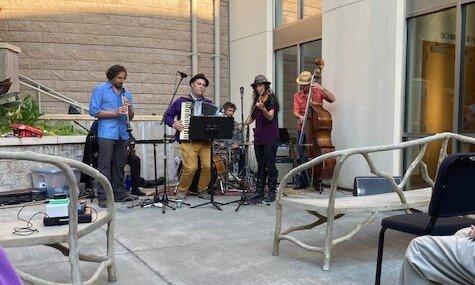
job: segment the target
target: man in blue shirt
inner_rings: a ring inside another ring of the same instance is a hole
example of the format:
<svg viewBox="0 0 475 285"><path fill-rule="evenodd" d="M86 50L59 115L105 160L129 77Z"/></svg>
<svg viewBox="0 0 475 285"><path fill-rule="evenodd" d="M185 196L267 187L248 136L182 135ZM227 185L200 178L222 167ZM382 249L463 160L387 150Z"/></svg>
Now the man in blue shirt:
<svg viewBox="0 0 475 285"><path fill-rule="evenodd" d="M115 201L122 201L127 198L132 198L126 191L124 183L124 167L126 162L128 141L130 136L127 130L127 121L133 119L134 115L134 110L132 106L132 97L131 92L122 88L127 76L126 69L122 66L118 65L114 65L107 70L106 74L108 81L93 88L89 111L90 115L98 118L98 142L99 148L98 169L103 175L107 177L113 188ZM98 190L98 194L99 206L106 207L104 190L101 185Z"/></svg>

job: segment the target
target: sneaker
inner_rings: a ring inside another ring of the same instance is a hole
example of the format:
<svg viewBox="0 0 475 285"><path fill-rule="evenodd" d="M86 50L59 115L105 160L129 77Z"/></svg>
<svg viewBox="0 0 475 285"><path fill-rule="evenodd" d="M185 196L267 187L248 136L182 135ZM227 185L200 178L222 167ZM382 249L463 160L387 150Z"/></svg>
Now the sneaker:
<svg viewBox="0 0 475 285"><path fill-rule="evenodd" d="M176 199L178 199L185 200L186 194L186 193L178 191L178 193L176 195Z"/></svg>
<svg viewBox="0 0 475 285"><path fill-rule="evenodd" d="M211 198L211 194L210 194L207 192L199 192L198 195L199 198L210 200Z"/></svg>

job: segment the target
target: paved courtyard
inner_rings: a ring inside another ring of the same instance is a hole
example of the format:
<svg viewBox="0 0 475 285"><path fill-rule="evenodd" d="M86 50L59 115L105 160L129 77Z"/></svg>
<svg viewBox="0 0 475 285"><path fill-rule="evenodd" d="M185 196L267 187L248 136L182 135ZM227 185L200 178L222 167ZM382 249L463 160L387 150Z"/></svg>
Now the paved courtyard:
<svg viewBox="0 0 475 285"><path fill-rule="evenodd" d="M209 206L193 209L185 207L173 211L168 209L164 215L160 208L142 208L138 207L128 211L122 211L123 206L117 202L115 245L117 266L117 284L283 284L374 284L377 244L381 215L369 226L361 231L352 239L336 246L330 271L322 271L322 254L314 252L308 252L288 241L281 241L281 255L276 257L271 255L273 242L275 205L244 205L235 213L236 204L223 206L224 211L219 211ZM57 251L46 247L6 249L13 264L23 271L58 282L68 282L69 274L69 264L66 258ZM388 230L383 267L382 284L394 284L398 274L405 249L412 236ZM86 253L105 253L105 230L99 230L80 240L80 249ZM309 221L313 217L303 211L293 208L284 207L284 226L302 224ZM319 245L323 244L324 236L323 227L295 234L308 243ZM336 235L341 235L350 230L361 216L349 215L335 221ZM19 208L1 209L0 221L14 218ZM85 280L92 275L95 264L82 263L81 270ZM217 196L216 201L229 201L239 197L225 196ZM27 217L39 209L32 207L24 209L24 216ZM194 204L204 201L196 197L191 197L188 201ZM107 276L103 273L102 284L107 284ZM383 215L392 215L400 212L388 212Z"/></svg>

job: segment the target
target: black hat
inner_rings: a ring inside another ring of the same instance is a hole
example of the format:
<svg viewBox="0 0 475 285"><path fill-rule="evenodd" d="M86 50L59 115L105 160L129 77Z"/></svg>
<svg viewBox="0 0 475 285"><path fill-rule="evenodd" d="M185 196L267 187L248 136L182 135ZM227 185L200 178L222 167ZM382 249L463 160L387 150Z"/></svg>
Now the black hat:
<svg viewBox="0 0 475 285"><path fill-rule="evenodd" d="M271 84L264 75L259 75L255 77L254 83L251 84L251 85L254 89L256 85L259 84L264 84L268 86Z"/></svg>
<svg viewBox="0 0 475 285"><path fill-rule="evenodd" d="M198 74L197 74L190 79L189 83L190 85L195 81L198 79L203 79L205 81L205 85L207 88L209 84L209 80L204 76L205 75L200 73Z"/></svg>

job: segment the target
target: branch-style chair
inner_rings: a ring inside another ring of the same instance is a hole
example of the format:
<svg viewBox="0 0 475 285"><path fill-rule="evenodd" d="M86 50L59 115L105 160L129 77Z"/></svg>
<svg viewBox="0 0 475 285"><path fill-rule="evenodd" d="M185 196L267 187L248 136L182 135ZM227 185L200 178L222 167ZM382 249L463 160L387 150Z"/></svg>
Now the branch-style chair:
<svg viewBox="0 0 475 285"><path fill-rule="evenodd" d="M333 247L342 242L351 238L360 230L368 225L375 219L379 212L393 210L403 210L409 214L413 208L428 206L430 201L434 182L429 176L427 166L422 159L429 143L436 141L442 141L438 162L438 168L443 160L447 155L447 149L450 139L475 145L475 138L451 133L441 133L424 138L388 145L355 148L331 152L318 157L293 169L283 177L278 189L276 204L276 213L273 255L279 255L279 246L281 240L288 240L307 250L323 253L323 270L329 270ZM387 178L391 184L394 192L374 195L351 197L336 197L340 171L345 161L350 157L355 155L360 155L364 157L372 173L377 176ZM330 158L336 158L337 161L330 184L329 198L307 197L284 197L284 190L294 175ZM377 169L370 154L387 151L402 150L406 148L420 146L420 151L404 174L403 178L399 184L396 183L392 174L384 173ZM282 229L282 210L284 205L305 210L317 218L315 222L309 224ZM311 229L326 222L324 246L313 246L307 244L288 234L295 231ZM354 229L340 237L334 238L334 220L351 213L367 213L367 217L356 223ZM403 191L411 175L416 171L418 166L423 178L431 187L407 191Z"/></svg>
<svg viewBox="0 0 475 285"><path fill-rule="evenodd" d="M64 255L68 257L71 269L71 284L75 285L82 284L92 284L96 282L104 270L107 269L108 275L108 279L111 283L116 280L115 267L114 242L114 201L112 188L107 178L94 168L75 160L56 156L40 154L31 151L21 152L2 152L0 154L0 159L19 160L25 160L51 164L60 168L65 176L69 187L70 204L68 209L69 215L69 225L48 227L43 226L42 220L32 220L32 224L40 231L27 236L16 235L12 233L15 227L19 227L24 226L24 222L19 222L0 223L0 246L5 248L44 245L60 250ZM106 193L107 210L98 213L97 219L91 223L83 224L78 224L78 213L77 209L78 195L79 190L76 178L73 172L72 167L89 175L103 185ZM91 254L86 255L78 252L78 239L98 229L102 226L106 224L107 251L106 256L99 256ZM82 282L80 273L79 260L84 261L99 263L99 267L90 279ZM17 272L21 279L33 284L60 284L35 277L29 274L16 269ZM68 246L63 245L62 243L68 243Z"/></svg>

